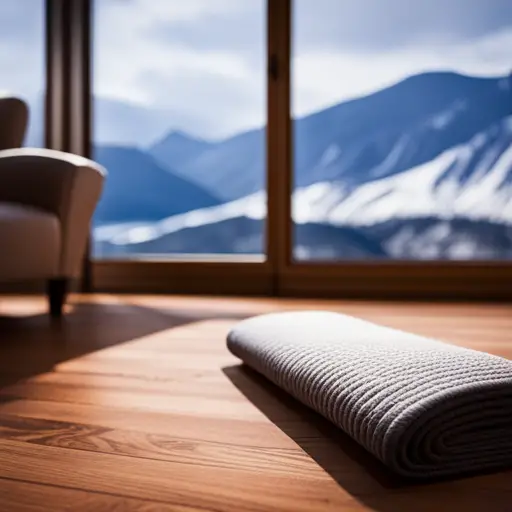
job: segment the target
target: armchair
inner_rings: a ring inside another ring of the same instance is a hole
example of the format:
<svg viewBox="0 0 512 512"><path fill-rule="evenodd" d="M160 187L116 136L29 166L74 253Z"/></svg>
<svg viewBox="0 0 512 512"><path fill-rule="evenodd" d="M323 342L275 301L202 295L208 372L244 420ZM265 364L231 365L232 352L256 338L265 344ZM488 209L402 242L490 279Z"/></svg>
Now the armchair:
<svg viewBox="0 0 512 512"><path fill-rule="evenodd" d="M0 98L0 117L12 121L12 130L0 129L0 282L24 280L46 280L51 315L57 317L61 315L67 292L68 284L71 279L79 276L89 233L90 222L101 193L105 172L101 166L85 158L67 153L45 149L20 148L26 126L26 105L16 98ZM18 149L5 149L10 144ZM2 111L10 113L4 116Z"/></svg>

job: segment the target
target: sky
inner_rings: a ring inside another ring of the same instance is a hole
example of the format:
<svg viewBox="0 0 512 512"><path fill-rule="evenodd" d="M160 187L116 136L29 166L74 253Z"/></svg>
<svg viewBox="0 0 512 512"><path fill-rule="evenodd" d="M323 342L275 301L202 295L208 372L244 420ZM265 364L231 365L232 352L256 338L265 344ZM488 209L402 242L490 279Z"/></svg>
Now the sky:
<svg viewBox="0 0 512 512"><path fill-rule="evenodd" d="M105 100L96 109L99 132L120 132L124 138L156 137L162 130L177 129L205 138L218 139L265 123L265 0L94 0L94 93ZM304 115L341 101L385 87L412 74L430 70L451 70L479 76L503 75L512 71L512 0L295 0L293 19L293 111L295 115ZM0 1L0 65L3 73L0 89L16 91L30 98L37 96L43 86L44 52L43 0ZM121 126L125 118L111 119L113 113L130 110L140 112L141 126L127 131ZM114 108L103 106L105 102L118 105Z"/></svg>

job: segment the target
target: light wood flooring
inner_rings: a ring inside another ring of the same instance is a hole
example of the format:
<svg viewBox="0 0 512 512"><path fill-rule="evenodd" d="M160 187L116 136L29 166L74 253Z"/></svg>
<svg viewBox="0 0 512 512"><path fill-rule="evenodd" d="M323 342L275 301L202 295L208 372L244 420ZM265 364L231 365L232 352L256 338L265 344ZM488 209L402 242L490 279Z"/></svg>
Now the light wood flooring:
<svg viewBox="0 0 512 512"><path fill-rule="evenodd" d="M362 317L384 324L512 358L512 306L374 303L173 297L109 296L75 296L61 325L52 325L45 313L45 303L39 298L0 297L0 512L51 511L142 512L357 511L456 511L512 512L512 472L425 485L407 485L392 476L359 447L324 420L243 367L225 348L225 335L234 323L251 315L285 309L331 309Z"/></svg>

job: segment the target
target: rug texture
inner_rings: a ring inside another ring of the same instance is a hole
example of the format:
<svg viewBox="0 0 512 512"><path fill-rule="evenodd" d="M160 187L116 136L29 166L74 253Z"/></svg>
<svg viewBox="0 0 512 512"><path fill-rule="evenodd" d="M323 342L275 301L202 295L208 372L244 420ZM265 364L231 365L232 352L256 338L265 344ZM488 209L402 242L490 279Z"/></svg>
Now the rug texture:
<svg viewBox="0 0 512 512"><path fill-rule="evenodd" d="M237 357L293 396L331 421L397 473L404 476L422 479L451 476L512 467L512 361L373 324L362 320L334 313L310 311L269 314L240 322L228 335L228 348Z"/></svg>

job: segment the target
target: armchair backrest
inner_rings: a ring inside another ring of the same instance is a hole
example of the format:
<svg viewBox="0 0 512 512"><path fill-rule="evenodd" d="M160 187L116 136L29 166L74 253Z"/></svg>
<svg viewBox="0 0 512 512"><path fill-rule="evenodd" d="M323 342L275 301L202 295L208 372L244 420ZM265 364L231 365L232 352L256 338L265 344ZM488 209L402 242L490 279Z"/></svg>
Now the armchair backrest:
<svg viewBox="0 0 512 512"><path fill-rule="evenodd" d="M29 113L27 104L22 99L12 96L0 96L0 150L11 149L18 148L22 146L28 122Z"/></svg>

